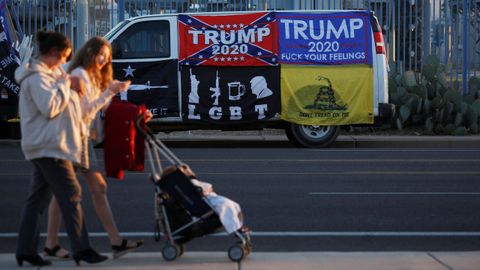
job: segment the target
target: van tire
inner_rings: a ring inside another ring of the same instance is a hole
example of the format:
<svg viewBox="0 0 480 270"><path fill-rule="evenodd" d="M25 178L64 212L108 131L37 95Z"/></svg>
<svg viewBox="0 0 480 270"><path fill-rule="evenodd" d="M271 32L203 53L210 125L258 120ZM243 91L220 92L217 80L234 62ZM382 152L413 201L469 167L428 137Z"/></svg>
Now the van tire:
<svg viewBox="0 0 480 270"><path fill-rule="evenodd" d="M291 143L295 145L300 147L319 148L327 147L333 143L339 135L340 131L340 126L317 126L301 125L289 123L285 130L287 137Z"/></svg>

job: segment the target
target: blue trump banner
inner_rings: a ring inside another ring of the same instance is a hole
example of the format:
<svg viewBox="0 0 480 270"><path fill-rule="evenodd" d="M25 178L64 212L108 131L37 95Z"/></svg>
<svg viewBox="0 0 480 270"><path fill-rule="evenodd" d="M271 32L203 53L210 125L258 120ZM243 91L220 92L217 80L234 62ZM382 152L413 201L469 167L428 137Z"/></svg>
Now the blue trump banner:
<svg viewBox="0 0 480 270"><path fill-rule="evenodd" d="M351 12L338 12L323 14L278 12L277 17L279 36L279 63L310 65L331 65L372 64L372 51L370 21L370 13L363 11L353 11Z"/></svg>
<svg viewBox="0 0 480 270"><path fill-rule="evenodd" d="M18 55L15 49L12 47L10 37L9 39L8 24L8 19L5 1L0 1L0 92L1 94L0 99L3 103L6 100L11 100L9 92L13 94L14 103L16 103L16 99L18 95L20 89L19 85L15 82L14 77L14 70L18 67L20 60L18 59Z"/></svg>
<svg viewBox="0 0 480 270"><path fill-rule="evenodd" d="M10 36L9 30L7 26L7 20L9 20L9 18L7 15L7 1L5 0L0 0L0 22L2 26L3 30L2 39L2 41L4 37L8 42L10 45L12 42Z"/></svg>
<svg viewBox="0 0 480 270"><path fill-rule="evenodd" d="M14 75L15 69L20 65L20 60L18 57L18 52L12 47L12 38L11 34L15 32L12 26L12 23L6 2L5 0L0 0L0 124L2 131L0 131L0 137L5 135L6 130L4 121L7 120L18 117L18 98L20 87L14 80Z"/></svg>

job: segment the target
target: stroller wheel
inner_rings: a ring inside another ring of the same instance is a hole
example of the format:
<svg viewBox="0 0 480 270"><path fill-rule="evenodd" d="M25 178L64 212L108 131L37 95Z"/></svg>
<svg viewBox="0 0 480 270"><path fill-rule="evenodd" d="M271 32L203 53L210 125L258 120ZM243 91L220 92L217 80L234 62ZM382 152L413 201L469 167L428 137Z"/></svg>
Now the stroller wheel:
<svg viewBox="0 0 480 270"><path fill-rule="evenodd" d="M179 251L176 246L169 244L168 244L164 246L162 250L162 257L163 257L165 261L172 261L176 259L179 252Z"/></svg>
<svg viewBox="0 0 480 270"><path fill-rule="evenodd" d="M240 245L234 245L230 247L228 251L228 256L231 261L238 262L242 260L244 258L245 254L244 248Z"/></svg>

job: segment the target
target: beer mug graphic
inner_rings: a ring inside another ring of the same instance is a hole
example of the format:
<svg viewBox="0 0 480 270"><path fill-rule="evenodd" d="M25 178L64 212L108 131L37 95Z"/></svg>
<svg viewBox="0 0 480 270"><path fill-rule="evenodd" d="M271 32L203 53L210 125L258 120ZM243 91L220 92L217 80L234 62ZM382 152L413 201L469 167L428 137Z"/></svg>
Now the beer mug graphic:
<svg viewBox="0 0 480 270"><path fill-rule="evenodd" d="M240 99L245 93L246 89L245 90L245 85L242 84L238 81L234 81L236 82L229 82L228 84L229 96L229 100L235 101Z"/></svg>

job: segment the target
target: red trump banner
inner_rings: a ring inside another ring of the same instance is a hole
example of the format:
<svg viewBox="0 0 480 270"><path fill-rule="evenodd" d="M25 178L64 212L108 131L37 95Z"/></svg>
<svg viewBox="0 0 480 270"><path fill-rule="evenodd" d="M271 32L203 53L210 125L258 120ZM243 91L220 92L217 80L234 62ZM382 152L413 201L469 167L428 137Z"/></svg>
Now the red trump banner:
<svg viewBox="0 0 480 270"><path fill-rule="evenodd" d="M276 35L277 35L275 19L275 14L272 12L257 12L259 13L237 14L207 15L198 16L192 15L179 15L180 59L180 65L203 66L274 66L278 64L278 52Z"/></svg>

